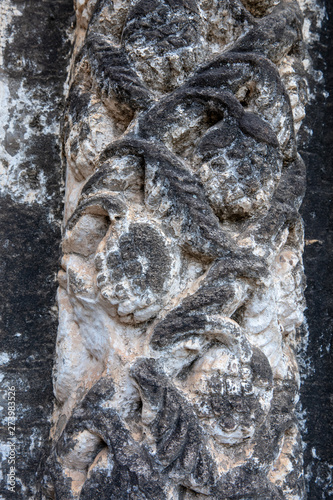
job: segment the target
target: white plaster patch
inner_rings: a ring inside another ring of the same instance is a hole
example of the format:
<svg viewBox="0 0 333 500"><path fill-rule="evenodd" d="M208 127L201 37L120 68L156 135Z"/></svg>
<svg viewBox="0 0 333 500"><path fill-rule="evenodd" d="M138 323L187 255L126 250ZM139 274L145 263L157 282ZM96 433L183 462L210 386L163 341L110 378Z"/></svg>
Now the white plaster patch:
<svg viewBox="0 0 333 500"><path fill-rule="evenodd" d="M8 364L10 360L10 359L7 353L6 352L2 352L1 354L0 352L0 366L3 365Z"/></svg>
<svg viewBox="0 0 333 500"><path fill-rule="evenodd" d="M0 194L7 194L15 201L30 204L35 203L46 205L50 198L46 189L47 178L44 172L31 163L27 164L28 157L27 152L31 141L37 135L29 123L35 116L39 116L42 133L38 133L39 137L50 134L58 136L58 124L53 121L51 125L46 124L46 116L52 105L45 106L29 92L24 88L23 81L16 92L10 88L10 81L3 75L0 80L0 104L1 108L0 125ZM32 171L36 170L32 184L29 179L28 168ZM45 157L45 163L49 159Z"/></svg>
<svg viewBox="0 0 333 500"><path fill-rule="evenodd" d="M9 454L10 449L10 445L8 444L0 443L0 456L4 457L2 458L7 458Z"/></svg>
<svg viewBox="0 0 333 500"><path fill-rule="evenodd" d="M310 11L315 15L316 21L316 31L311 31L311 22L309 18L305 17L303 25L303 36L305 42L311 44L315 41L319 39L319 33L322 26L324 20L327 16L327 13L325 7L321 7L316 0L298 0L298 3L305 16L306 11Z"/></svg>
<svg viewBox="0 0 333 500"><path fill-rule="evenodd" d="M43 438L38 428L33 428L31 435L29 436L30 440L30 444L29 449L30 453L33 454L35 449L39 449L42 447L43 443Z"/></svg>
<svg viewBox="0 0 333 500"><path fill-rule="evenodd" d="M1 0L0 5L0 66L4 65L3 64L3 56L5 48L7 43L11 41L11 38L8 37L7 29L11 23L14 16L20 16L23 14L12 4L11 0Z"/></svg>

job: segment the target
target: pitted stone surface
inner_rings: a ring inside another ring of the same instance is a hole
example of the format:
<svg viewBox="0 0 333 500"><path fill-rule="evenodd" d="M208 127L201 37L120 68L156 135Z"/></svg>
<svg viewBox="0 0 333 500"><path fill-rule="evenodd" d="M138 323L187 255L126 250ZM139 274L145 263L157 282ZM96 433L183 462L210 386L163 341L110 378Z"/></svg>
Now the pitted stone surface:
<svg viewBox="0 0 333 500"><path fill-rule="evenodd" d="M298 210L304 193L304 164L296 149L296 136L306 98L304 72L300 70L304 50L301 11L296 1L226 0L220 1L145 0L117 2L89 1L77 3L77 22L67 106L63 122L64 152L67 164L62 270L59 274L59 326L54 388L57 401L54 415L53 450L44 467L44 497L66 499L111 498L118 499L304 499L301 444L295 411L299 387L299 374L295 356L304 309L302 264L303 230Z"/></svg>

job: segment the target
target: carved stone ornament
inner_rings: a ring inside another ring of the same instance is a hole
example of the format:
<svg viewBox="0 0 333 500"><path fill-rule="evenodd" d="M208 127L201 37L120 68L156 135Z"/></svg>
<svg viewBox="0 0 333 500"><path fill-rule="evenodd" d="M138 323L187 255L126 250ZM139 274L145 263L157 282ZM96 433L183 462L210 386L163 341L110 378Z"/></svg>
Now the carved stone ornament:
<svg viewBox="0 0 333 500"><path fill-rule="evenodd" d="M304 228L298 211L304 192L304 165L296 149L295 135L304 116L307 88L302 61L305 51L302 35L303 15L296 0L76 0L77 17L67 103L62 126L64 156L67 168L62 269L59 274L59 327L54 378L55 403L52 452L44 464L43 497L64 500L146 500L304 499L302 448L295 412L299 388L299 371L295 356L304 309L302 253Z"/></svg>

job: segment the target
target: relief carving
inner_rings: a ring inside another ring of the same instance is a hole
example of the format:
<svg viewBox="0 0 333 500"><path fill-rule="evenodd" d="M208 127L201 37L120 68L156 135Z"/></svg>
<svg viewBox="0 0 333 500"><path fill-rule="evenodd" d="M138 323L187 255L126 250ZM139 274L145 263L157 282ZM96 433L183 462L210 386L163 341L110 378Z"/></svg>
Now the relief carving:
<svg viewBox="0 0 333 500"><path fill-rule="evenodd" d="M77 19L67 106L63 122L63 150L67 167L62 269L59 274L59 327L54 382L56 404L54 416L53 449L44 466L43 498L87 499L304 499L301 444L295 412L299 387L299 373L295 356L304 309L302 260L303 228L298 211L304 192L304 164L296 149L295 133L300 125L306 101L306 80L300 68L305 49L302 40L302 14L296 0L122 0L76 0Z"/></svg>

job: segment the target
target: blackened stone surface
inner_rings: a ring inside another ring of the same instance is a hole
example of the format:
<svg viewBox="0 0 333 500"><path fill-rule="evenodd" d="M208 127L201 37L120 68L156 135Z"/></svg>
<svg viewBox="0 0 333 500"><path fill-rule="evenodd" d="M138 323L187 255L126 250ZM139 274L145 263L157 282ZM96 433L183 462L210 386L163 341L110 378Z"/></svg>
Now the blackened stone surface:
<svg viewBox="0 0 333 500"><path fill-rule="evenodd" d="M304 259L307 282L306 298L307 302L307 310L306 314L309 328L309 341L306 359L307 365L303 370L304 378L301 397L302 406L305 411L306 427L303 436L306 446L304 457L309 499L327 499L333 496L332 476L333 470L333 362L331 349L333 326L333 289L332 270L333 244L332 207L333 183L333 62L332 44L333 26L333 3L329 0L317 2L321 6L325 5L328 16L320 33L320 39L313 45L312 56L316 69L323 71L324 79L319 85L312 82L316 98L307 109L307 116L303 127L299 148L307 166L307 191L302 210L305 226L305 235L307 242L305 249ZM306 133L306 126L313 130L313 134L309 141ZM332 94L327 98L322 94L324 90Z"/></svg>
<svg viewBox="0 0 333 500"><path fill-rule="evenodd" d="M56 287L54 277L58 256L59 231L47 222L47 209L37 206L27 206L23 204L16 204L8 198L2 198L0 202L1 258L2 265L1 282L2 335L1 339L2 349L9 355L9 361L3 369L6 373L2 383L3 390L14 385L16 389L16 477L22 483L22 489L17 481L15 498L32 498L40 458L48 439L49 426L47 420L52 410L52 390L51 375L56 327L55 317L50 310L54 302ZM4 498L13 498L14 493L4 490ZM6 480L8 466L5 460L2 469ZM5 443L8 432L5 425L2 430ZM7 406L4 400L5 410Z"/></svg>
<svg viewBox="0 0 333 500"><path fill-rule="evenodd" d="M5 156L13 161L12 168L17 168L18 176L0 198L0 251L1 273L0 277L1 331L1 370L4 377L1 382L1 437L0 468L2 473L0 491L0 498L36 499L39 463L48 446L49 422L53 403L52 382L51 378L57 325L57 315L54 309L56 289L55 277L59 259L60 225L62 214L62 174L57 124L62 111L63 92L70 46L67 33L73 21L73 11L72 0L15 0L10 3L22 14L13 17L6 31L7 45L4 52L4 64L0 74L1 80L5 82L10 94L9 119L13 125L11 141L8 130L4 143L0 145ZM8 491L7 478L9 465L5 457L8 442L6 389L10 386L16 386L16 483L15 492ZM25 199L30 190L40 193L44 190L43 196L37 195L31 200ZM22 154L22 163L14 161L17 152Z"/></svg>

